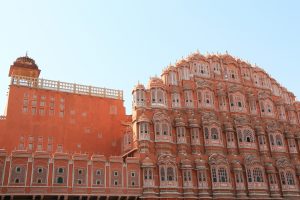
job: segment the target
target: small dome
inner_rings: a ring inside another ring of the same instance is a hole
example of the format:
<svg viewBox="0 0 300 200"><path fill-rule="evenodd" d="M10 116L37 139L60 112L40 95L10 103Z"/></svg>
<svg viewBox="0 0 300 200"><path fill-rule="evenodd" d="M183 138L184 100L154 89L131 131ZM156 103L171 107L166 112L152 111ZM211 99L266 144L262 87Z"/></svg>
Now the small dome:
<svg viewBox="0 0 300 200"><path fill-rule="evenodd" d="M164 88L165 87L163 82L162 79L161 79L157 77L154 77L150 78L150 80L148 86L149 84L149 88L153 88L158 87Z"/></svg>
<svg viewBox="0 0 300 200"><path fill-rule="evenodd" d="M169 73L171 71L172 71L176 72L176 68L172 65L171 64L169 65L165 68L164 69L163 68L162 75Z"/></svg>
<svg viewBox="0 0 300 200"><path fill-rule="evenodd" d="M182 59L178 61L177 61L175 65L177 66L175 67L183 66L181 65L186 66L189 64L187 61L188 60Z"/></svg>
<svg viewBox="0 0 300 200"><path fill-rule="evenodd" d="M187 57L187 61L197 61L202 60L206 61L206 57L199 53L201 52L197 51L191 54Z"/></svg>
<svg viewBox="0 0 300 200"><path fill-rule="evenodd" d="M136 86L135 85L133 91L138 90L145 90L145 88L143 84L138 83Z"/></svg>
<svg viewBox="0 0 300 200"><path fill-rule="evenodd" d="M15 62L14 61L14 66L23 67L31 69L38 69L38 67L33 59L29 57L27 55L22 57L17 58Z"/></svg>

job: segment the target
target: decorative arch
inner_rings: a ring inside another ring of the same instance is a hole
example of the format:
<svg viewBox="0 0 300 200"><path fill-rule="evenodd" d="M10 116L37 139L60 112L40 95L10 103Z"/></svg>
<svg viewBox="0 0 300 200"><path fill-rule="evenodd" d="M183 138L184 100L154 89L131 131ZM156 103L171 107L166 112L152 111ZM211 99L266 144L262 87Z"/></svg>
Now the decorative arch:
<svg viewBox="0 0 300 200"><path fill-rule="evenodd" d="M137 125L139 136L139 140L150 140L150 119L144 114L146 113L142 113L142 115L140 115L137 121Z"/></svg>
<svg viewBox="0 0 300 200"><path fill-rule="evenodd" d="M219 123L216 121L203 121L203 130L205 145L208 146L223 146L223 143L222 130Z"/></svg>
<svg viewBox="0 0 300 200"><path fill-rule="evenodd" d="M275 107L273 102L271 98L269 96L268 98L264 98L259 100L260 109L262 117L263 116L267 116L274 117L275 115Z"/></svg>
<svg viewBox="0 0 300 200"><path fill-rule="evenodd" d="M245 96L241 91L237 90L238 91L231 92L229 95L229 103L231 112L244 112L248 111L246 109L246 100Z"/></svg>
<svg viewBox="0 0 300 200"><path fill-rule="evenodd" d="M206 108L210 108L213 109L215 104L215 101L214 96L215 98L214 92L210 87L205 87L201 88L198 88L197 91L197 97L198 107Z"/></svg>
<svg viewBox="0 0 300 200"><path fill-rule="evenodd" d="M239 126L237 127L237 131L238 143L240 148L250 148L255 149L257 148L256 143L256 139L254 130L249 126L247 125L245 126Z"/></svg>
<svg viewBox="0 0 300 200"><path fill-rule="evenodd" d="M209 158L209 162L211 170L211 177L213 188L231 188L229 164L225 156L220 154L212 154Z"/></svg>
<svg viewBox="0 0 300 200"><path fill-rule="evenodd" d="M267 188L265 171L263 166L261 165L261 161L255 156L251 155L247 155L245 158L244 163L245 163L247 178L248 188L251 189L263 188Z"/></svg>
<svg viewBox="0 0 300 200"><path fill-rule="evenodd" d="M155 138L156 141L165 142L172 142L172 128L170 118L165 114L161 112L158 112L154 114L153 119L154 126Z"/></svg>
<svg viewBox="0 0 300 200"><path fill-rule="evenodd" d="M281 157L283 158L279 158L276 162L276 165L278 169L279 173L280 180L283 192L284 191L298 191L298 184L295 172L295 168L294 167L291 163L286 157Z"/></svg>
<svg viewBox="0 0 300 200"><path fill-rule="evenodd" d="M141 84L138 83L138 86L137 84L132 92L133 98L133 103L132 101L133 106L142 107L140 106L145 106L146 104L146 98L145 87Z"/></svg>
<svg viewBox="0 0 300 200"><path fill-rule="evenodd" d="M168 154L163 154L158 157L158 161L157 163L159 167L160 186L163 187L177 187L178 184L177 179L177 170L176 157L173 156Z"/></svg>

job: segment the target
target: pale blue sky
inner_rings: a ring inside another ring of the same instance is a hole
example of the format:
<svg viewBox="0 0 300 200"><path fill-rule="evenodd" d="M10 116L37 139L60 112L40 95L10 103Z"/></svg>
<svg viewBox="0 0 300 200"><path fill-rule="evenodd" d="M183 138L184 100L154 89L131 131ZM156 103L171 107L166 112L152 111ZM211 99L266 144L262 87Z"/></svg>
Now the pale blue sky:
<svg viewBox="0 0 300 200"><path fill-rule="evenodd" d="M159 75L165 66L198 49L201 53L212 52L219 52L223 53L227 50L231 55L256 63L296 95L300 96L299 78L300 72L299 60L300 46L300 1L253 0L249 1L233 0L188 1L162 0L152 1L132 0L123 1L77 0L37 0L17 1L13 0L5 1L0 1L0 106L1 114L4 109L9 81L7 77L9 67L17 57L23 56L28 49L29 56L34 58L42 71L41 76L45 78L124 90L127 113L131 113L131 90L138 81L146 85L150 76Z"/></svg>

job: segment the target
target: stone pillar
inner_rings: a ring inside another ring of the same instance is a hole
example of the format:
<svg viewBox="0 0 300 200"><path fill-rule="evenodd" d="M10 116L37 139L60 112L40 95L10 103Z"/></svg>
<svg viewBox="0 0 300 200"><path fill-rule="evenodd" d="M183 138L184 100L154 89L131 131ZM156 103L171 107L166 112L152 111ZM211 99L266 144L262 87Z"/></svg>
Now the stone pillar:
<svg viewBox="0 0 300 200"><path fill-rule="evenodd" d="M239 152L237 146L237 138L233 128L232 123L228 122L226 122L224 123L225 129L226 141L227 151L228 149L228 154L230 154L237 155Z"/></svg>
<svg viewBox="0 0 300 200"><path fill-rule="evenodd" d="M257 142L260 155L262 156L269 157L270 155L270 145L268 136L266 135L263 127L259 125L257 126L255 126L255 130L257 138Z"/></svg>
<svg viewBox="0 0 300 200"><path fill-rule="evenodd" d="M265 163L265 167L266 175L268 179L269 186L270 196L272 199L276 199L281 197L280 186L279 188L280 183L280 179L277 175L276 170L272 163L267 163L269 162ZM270 180L271 180L270 176L271 176L273 177L273 182L277 181L275 182L278 184L272 184ZM274 180L275 177L276 180Z"/></svg>
<svg viewBox="0 0 300 200"><path fill-rule="evenodd" d="M210 174L208 171L209 168L208 167L205 161L206 160L204 160L200 158L195 160L195 163L197 174L196 178L197 176L198 190L198 197L201 199L210 199L211 197L210 191L209 188L209 182L208 182ZM198 180L199 180L199 171L205 172L205 175L206 181L200 184Z"/></svg>
<svg viewBox="0 0 300 200"><path fill-rule="evenodd" d="M232 182L233 182L235 186L236 196L239 199L246 199L247 197L247 192L245 184L246 184L246 177L244 177L243 169L239 161L233 161L232 165L233 171L233 177L234 175ZM237 180L238 179L240 180Z"/></svg>

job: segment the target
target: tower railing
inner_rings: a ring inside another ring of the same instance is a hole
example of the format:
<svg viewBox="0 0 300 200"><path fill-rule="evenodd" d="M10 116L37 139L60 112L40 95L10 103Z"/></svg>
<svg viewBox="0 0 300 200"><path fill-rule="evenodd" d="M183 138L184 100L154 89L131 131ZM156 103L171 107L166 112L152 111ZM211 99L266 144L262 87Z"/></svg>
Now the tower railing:
<svg viewBox="0 0 300 200"><path fill-rule="evenodd" d="M65 92L76 94L87 95L99 97L103 97L107 98L118 99L123 100L123 91L119 90L104 88L91 86L72 83L63 82L44 79L35 78L23 76L12 76L11 81L11 85L23 86L26 87L43 89L56 91Z"/></svg>

